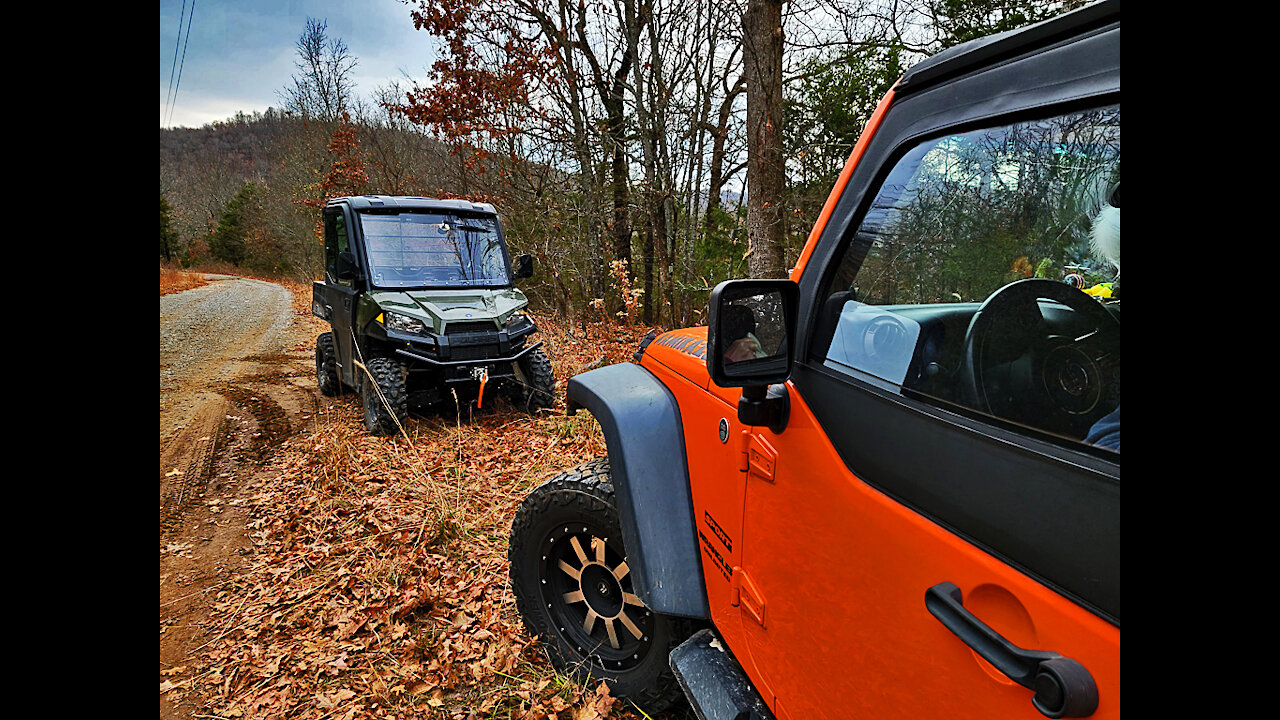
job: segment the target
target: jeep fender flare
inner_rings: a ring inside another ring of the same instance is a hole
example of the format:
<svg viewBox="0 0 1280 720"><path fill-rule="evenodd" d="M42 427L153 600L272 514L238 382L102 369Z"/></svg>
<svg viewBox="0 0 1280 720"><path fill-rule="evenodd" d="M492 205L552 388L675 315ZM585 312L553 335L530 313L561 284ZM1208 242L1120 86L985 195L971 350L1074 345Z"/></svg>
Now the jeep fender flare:
<svg viewBox="0 0 1280 720"><path fill-rule="evenodd" d="M636 593L650 610L663 614L702 619L710 618L697 540L681 418L675 395L648 370L633 363L618 363L581 374L569 379L567 411L573 415L579 407L587 409L598 421L605 436L624 544Z"/></svg>

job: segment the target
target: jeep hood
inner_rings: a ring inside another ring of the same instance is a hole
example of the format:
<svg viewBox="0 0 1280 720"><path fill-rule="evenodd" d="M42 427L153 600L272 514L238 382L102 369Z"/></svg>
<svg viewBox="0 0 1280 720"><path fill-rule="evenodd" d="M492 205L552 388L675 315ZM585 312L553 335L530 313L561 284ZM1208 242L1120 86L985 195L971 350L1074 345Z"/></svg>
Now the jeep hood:
<svg viewBox="0 0 1280 720"><path fill-rule="evenodd" d="M673 330L658 336L645 348L640 364L657 363L676 373L731 407L735 409L742 390L736 387L730 388L721 387L711 382L706 363L708 330L706 326Z"/></svg>
<svg viewBox="0 0 1280 720"><path fill-rule="evenodd" d="M430 323L434 332L444 332L448 323L490 321L495 322L495 328L502 327L510 315L528 304L528 298L518 289L510 288L501 290L470 290L464 289L412 290L397 292L378 292L376 300L382 309L401 313L422 319Z"/></svg>

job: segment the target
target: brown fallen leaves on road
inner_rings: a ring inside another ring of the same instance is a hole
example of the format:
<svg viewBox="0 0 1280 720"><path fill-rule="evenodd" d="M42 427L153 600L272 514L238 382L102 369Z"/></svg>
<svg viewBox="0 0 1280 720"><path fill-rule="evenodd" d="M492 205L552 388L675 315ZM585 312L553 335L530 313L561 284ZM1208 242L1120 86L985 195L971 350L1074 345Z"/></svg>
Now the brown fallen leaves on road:
<svg viewBox="0 0 1280 720"><path fill-rule="evenodd" d="M255 545L248 569L212 591L213 621L204 631L208 641L184 660L185 679L165 679L161 693L186 693L205 715L223 718L449 718L504 718L598 720L640 716L631 704L612 697L603 682L584 688L555 673L536 641L525 634L508 587L507 536L516 509L530 489L560 470L606 453L601 431L589 414L563 415L565 380L600 357L602 347L611 362L629 360L646 328L599 327L577 342L539 317L557 374L558 407L535 419L486 399L485 411L411 417L402 436L377 439L364 434L357 397L350 394L323 403L310 432L294 437L278 457L278 468L243 499L252 516L246 530Z"/></svg>

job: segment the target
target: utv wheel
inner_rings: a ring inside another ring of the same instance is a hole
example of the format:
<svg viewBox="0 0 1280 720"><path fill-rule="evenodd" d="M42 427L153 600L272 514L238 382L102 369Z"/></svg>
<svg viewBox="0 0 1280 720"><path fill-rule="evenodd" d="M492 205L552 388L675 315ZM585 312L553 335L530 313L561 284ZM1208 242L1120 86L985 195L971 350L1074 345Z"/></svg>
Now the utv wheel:
<svg viewBox="0 0 1280 720"><path fill-rule="evenodd" d="M381 436L396 433L403 424L407 414L407 394L406 389L407 369L403 363L389 358L372 358L365 365L367 372L361 373L360 391L365 425L370 435Z"/></svg>
<svg viewBox="0 0 1280 720"><path fill-rule="evenodd" d="M525 382L519 398L520 405L527 413L534 414L554 404L555 380L551 364L543 349L539 347L530 351L517 361Z"/></svg>
<svg viewBox="0 0 1280 720"><path fill-rule="evenodd" d="M332 333L324 333L318 336L316 346L316 371L319 388L323 395L332 397L339 394L341 387L337 369L335 346Z"/></svg>
<svg viewBox="0 0 1280 720"><path fill-rule="evenodd" d="M694 631L691 621L650 612L636 596L623 545L607 458L591 461L553 477L534 490L523 502L514 519L509 546L510 578L516 602L528 633L539 636L554 666L584 684L604 679L615 696L629 698L648 712L661 711L683 697L682 691L670 668L668 654Z"/></svg>

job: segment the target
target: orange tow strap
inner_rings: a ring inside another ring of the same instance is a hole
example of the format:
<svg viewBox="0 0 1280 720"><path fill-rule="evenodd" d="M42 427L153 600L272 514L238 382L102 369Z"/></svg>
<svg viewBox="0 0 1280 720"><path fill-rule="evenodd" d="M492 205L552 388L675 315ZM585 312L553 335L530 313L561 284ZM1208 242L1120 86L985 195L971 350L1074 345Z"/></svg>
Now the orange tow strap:
<svg viewBox="0 0 1280 720"><path fill-rule="evenodd" d="M477 405L478 409L482 407L483 396L488 377L486 369L482 374L480 380L480 387Z"/></svg>

